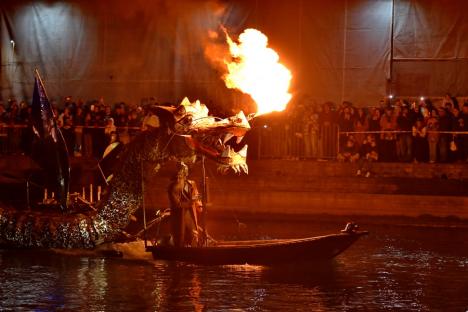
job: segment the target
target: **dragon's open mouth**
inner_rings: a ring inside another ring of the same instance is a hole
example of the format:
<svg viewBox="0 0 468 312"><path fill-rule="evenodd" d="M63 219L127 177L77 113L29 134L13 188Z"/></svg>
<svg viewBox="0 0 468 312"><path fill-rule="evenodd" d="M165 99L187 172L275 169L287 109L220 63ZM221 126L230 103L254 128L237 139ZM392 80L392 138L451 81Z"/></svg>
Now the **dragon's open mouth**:
<svg viewBox="0 0 468 312"><path fill-rule="evenodd" d="M197 100L191 103L186 97L177 109L173 108L159 108L162 115L169 115L168 119L171 121L172 129L177 134L185 137L188 144L192 149L211 158L219 164L218 169L225 174L229 169L233 169L235 173L248 172L246 161L247 151L247 146L243 140L245 135L250 129L249 118L241 111L234 116L222 119L208 115L208 108Z"/></svg>
<svg viewBox="0 0 468 312"><path fill-rule="evenodd" d="M219 129L211 129L210 131L198 134L194 134L188 139L191 146L195 149L211 158L219 164L218 170L226 174L230 168L237 173L248 173L248 167L246 163L247 153L247 146L244 141L244 135L250 129L234 128L221 128Z"/></svg>

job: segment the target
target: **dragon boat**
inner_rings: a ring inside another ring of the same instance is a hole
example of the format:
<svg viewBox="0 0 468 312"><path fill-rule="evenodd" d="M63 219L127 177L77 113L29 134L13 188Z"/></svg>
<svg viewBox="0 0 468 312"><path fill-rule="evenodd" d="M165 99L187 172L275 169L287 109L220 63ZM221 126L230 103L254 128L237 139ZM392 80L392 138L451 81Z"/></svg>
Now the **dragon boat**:
<svg viewBox="0 0 468 312"><path fill-rule="evenodd" d="M100 201L95 206L85 201L73 201L69 193L70 169L68 153L64 139L57 124L42 81L37 71L32 106L32 127L36 147L31 159L43 170L50 189L57 195L52 202L38 205L30 199L29 177L26 181L26 207L0 203L0 248L26 248L93 249L102 244L115 242L121 238L137 210L144 208L143 201L144 186L142 182L144 168L153 168L151 173L156 173L172 162L183 162L190 166L201 161L204 168L204 159L208 158L216 162L221 173L232 171L238 174L248 173L247 159L247 146L244 137L250 129L249 119L241 112L234 116L222 119L209 116L207 107L198 101L191 103L187 98L177 107L155 107L161 126L144 131L126 145L108 153L106 161L113 164L109 174L110 179ZM331 259L345 250L366 232L359 232L351 225L341 233L310 238L256 241L214 241L201 247L175 247L165 244L145 244L146 251L151 252L155 259L181 261L199 264L278 264Z"/></svg>

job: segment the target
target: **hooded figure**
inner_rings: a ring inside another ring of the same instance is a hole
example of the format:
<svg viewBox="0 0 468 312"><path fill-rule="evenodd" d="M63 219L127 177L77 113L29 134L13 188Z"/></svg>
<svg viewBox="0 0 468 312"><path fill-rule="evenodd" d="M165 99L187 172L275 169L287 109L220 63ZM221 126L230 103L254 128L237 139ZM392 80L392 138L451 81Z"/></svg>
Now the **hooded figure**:
<svg viewBox="0 0 468 312"><path fill-rule="evenodd" d="M202 205L195 181L188 180L188 168L183 162L179 162L177 172L168 188L168 194L171 210L171 218L172 234L175 247L194 246L198 245L198 215L201 211Z"/></svg>

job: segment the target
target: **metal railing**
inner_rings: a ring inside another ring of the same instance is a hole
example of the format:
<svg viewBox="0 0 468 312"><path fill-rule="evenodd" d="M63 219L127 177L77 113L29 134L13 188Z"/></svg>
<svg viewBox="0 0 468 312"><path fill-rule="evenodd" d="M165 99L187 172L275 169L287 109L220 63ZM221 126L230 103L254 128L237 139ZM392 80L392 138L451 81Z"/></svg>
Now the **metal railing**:
<svg viewBox="0 0 468 312"><path fill-rule="evenodd" d="M359 136L363 137L368 134L373 134L377 136L388 134L394 134L396 138L401 134L412 134L412 131L403 131L399 130L385 131L340 131L338 125L334 124L320 126L316 131L305 131L303 123L298 123L286 124L278 123L254 129L254 139L249 148L249 153L251 157L263 159L335 159L344 143L343 138L350 135ZM25 130L30 131L30 126L22 124L9 125L0 123L0 155L4 154L20 152L23 144L31 142L23 142L28 139L25 136ZM73 126L79 144L84 144L84 137L83 133L85 129L93 130L100 129L105 130L107 126ZM126 126L121 127L115 127L118 133L126 137L127 143L131 136L130 133L135 133L142 130L142 127ZM468 135L468 131L442 131L426 130L427 135L436 133L449 135L451 138Z"/></svg>
<svg viewBox="0 0 468 312"><path fill-rule="evenodd" d="M262 159L335 159L338 151L338 125L321 126L315 131L304 131L302 123L297 124L285 125L265 126L257 131L257 141L256 158Z"/></svg>
<svg viewBox="0 0 468 312"><path fill-rule="evenodd" d="M256 129L256 142L250 145L249 149L250 153L255 154L254 158L263 159L301 159L305 158L324 159L335 159L339 148L338 143L339 130L338 126L333 124L326 126L322 126L316 131L304 131L302 123L300 123L286 125L284 124L266 125L263 127ZM16 153L21 152L22 145L31 143L24 135L32 129L27 125L10 125L0 124L0 154ZM74 126L73 128L76 135L77 144L84 145L86 140L84 134L84 129L93 130L99 129L106 130L107 126ZM122 136L128 137L131 132L135 133L142 130L142 127L122 126L124 127L115 127L118 133ZM124 138L123 141L128 142L130 138Z"/></svg>
<svg viewBox="0 0 468 312"><path fill-rule="evenodd" d="M377 131L338 131L338 147L337 154L346 145L346 137L353 135L358 144L362 143L367 135L371 134L375 135L376 140L383 144L383 142L395 142L395 144L389 152L388 146L384 149L379 146L378 147L379 152L395 153L394 157L394 161L405 161L404 152L399 151L401 150L403 144L406 153L410 153L413 158L415 150L405 145L412 144L415 137L413 131L393 130L381 130ZM432 161L436 158L439 151L439 144L443 144L444 152L443 161L447 161L449 148L452 153L459 153L463 154L462 157L468 157L468 155L463 155L468 153L468 131L450 131L426 130L424 137L418 137L430 142L432 151L425 151L429 154L432 153ZM382 155L384 159L386 155ZM400 136L404 134L405 136Z"/></svg>
<svg viewBox="0 0 468 312"><path fill-rule="evenodd" d="M0 123L0 155L11 154L15 154L27 152L32 144L33 134L31 125L21 124L10 124ZM75 134L74 136L76 143L80 150L87 140L88 145L93 143L88 141L88 137L91 137L91 141L93 138L93 133L89 133L85 135L85 129L93 131L94 130L101 130L103 134L107 128L116 130L116 132L120 135L123 142L127 144L135 132L142 131L142 127L127 126L110 128L107 126L73 126L72 129Z"/></svg>

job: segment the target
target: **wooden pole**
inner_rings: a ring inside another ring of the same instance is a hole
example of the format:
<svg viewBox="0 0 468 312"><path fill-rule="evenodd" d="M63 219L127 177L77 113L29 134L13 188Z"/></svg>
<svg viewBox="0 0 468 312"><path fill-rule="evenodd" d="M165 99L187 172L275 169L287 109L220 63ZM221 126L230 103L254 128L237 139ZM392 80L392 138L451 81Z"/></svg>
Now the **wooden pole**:
<svg viewBox="0 0 468 312"><path fill-rule="evenodd" d="M29 183L30 176L29 176L26 182L26 190L27 204L27 208L29 211L31 207L30 206L30 181Z"/></svg>
<svg viewBox="0 0 468 312"><path fill-rule="evenodd" d="M338 128L337 133L337 149L335 157L335 159L337 159L340 152L340 129L341 128L337 127Z"/></svg>
<svg viewBox="0 0 468 312"><path fill-rule="evenodd" d="M97 166L98 168L100 173L103 179L107 186L108 185L110 184L108 182L106 176L103 171L101 165L100 167L100 163L99 162Z"/></svg>
<svg viewBox="0 0 468 312"><path fill-rule="evenodd" d="M205 157L203 154L202 159L202 204L203 208L201 216L201 226L203 230L204 240L205 245L207 245L207 239L208 235L206 225L207 205L207 191L206 174L205 161Z"/></svg>
<svg viewBox="0 0 468 312"><path fill-rule="evenodd" d="M141 169L142 189L142 199L143 219L143 223L144 237L144 241L145 251L147 247L147 229L146 216L145 197L145 181L144 174L143 161L141 161Z"/></svg>

